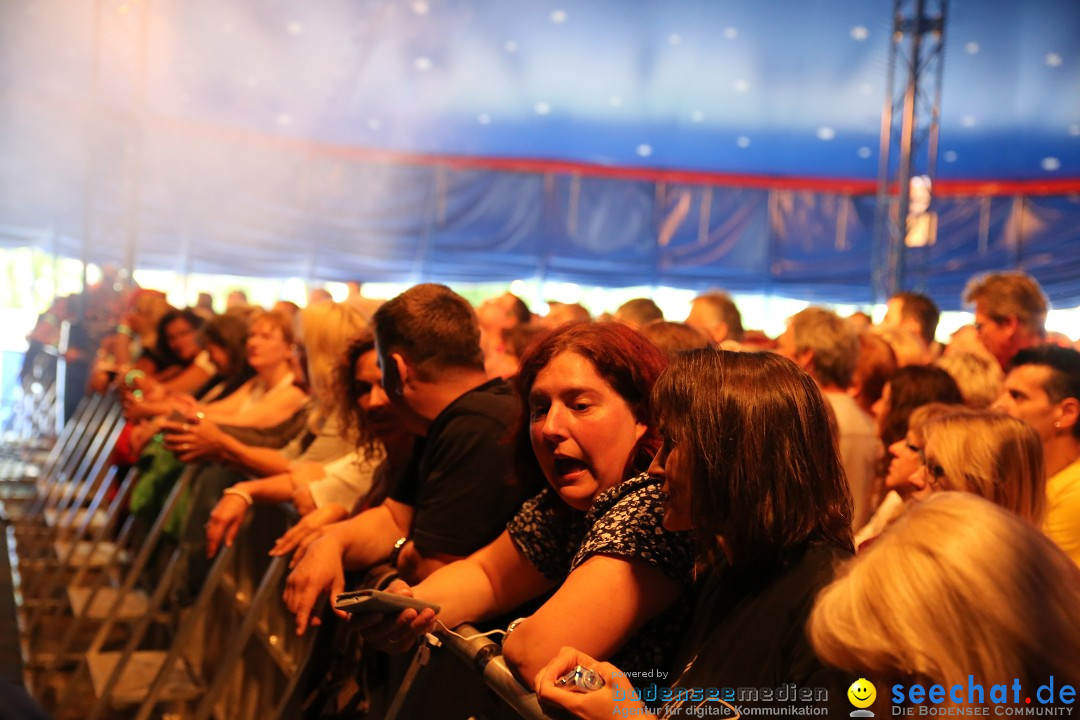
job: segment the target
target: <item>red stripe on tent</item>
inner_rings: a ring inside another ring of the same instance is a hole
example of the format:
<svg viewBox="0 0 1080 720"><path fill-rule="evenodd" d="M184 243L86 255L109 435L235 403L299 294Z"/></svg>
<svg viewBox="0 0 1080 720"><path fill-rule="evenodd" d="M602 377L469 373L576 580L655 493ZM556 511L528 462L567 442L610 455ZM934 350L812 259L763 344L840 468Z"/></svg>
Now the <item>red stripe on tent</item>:
<svg viewBox="0 0 1080 720"><path fill-rule="evenodd" d="M387 164L442 166L458 170L480 170L537 174L564 174L623 180L709 185L770 190L799 191L848 195L874 195L877 189L876 181L862 179L778 176L734 173L719 173L618 166L609 166L567 161L518 158L428 154L382 150L295 138L250 130L180 120L158 116L153 123L206 133L236 141L278 146L315 154ZM971 196L1064 195L1080 193L1080 177L1042 180L937 180L934 192L936 196Z"/></svg>

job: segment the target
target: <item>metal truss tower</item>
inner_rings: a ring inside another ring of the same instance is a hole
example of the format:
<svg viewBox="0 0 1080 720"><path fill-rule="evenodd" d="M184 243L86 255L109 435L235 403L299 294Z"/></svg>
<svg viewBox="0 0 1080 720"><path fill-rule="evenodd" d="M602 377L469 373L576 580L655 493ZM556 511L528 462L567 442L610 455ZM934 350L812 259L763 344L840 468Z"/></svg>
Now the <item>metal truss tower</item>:
<svg viewBox="0 0 1080 720"><path fill-rule="evenodd" d="M944 44L948 0L894 0L893 23L888 63L888 73L881 126L875 231L874 291L876 300L882 302L894 293L905 288L907 238L909 234L912 178L918 176L935 177L944 57Z"/></svg>

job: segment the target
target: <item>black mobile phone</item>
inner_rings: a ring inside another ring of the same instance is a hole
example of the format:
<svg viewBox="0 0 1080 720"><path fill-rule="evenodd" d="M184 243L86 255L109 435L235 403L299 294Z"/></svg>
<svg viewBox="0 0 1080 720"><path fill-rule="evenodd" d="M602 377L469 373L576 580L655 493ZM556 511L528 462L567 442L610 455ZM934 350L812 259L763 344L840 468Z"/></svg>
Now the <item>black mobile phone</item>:
<svg viewBox="0 0 1080 720"><path fill-rule="evenodd" d="M438 613L440 609L438 605L411 597L377 590L368 589L343 593L337 595L334 601L334 608L353 614L366 613L370 612L388 614L395 614L410 608L420 611L429 608Z"/></svg>
<svg viewBox="0 0 1080 720"><path fill-rule="evenodd" d="M393 355L387 358L385 363L380 365L382 384L386 393L400 394L402 390L401 385L401 379L396 362Z"/></svg>

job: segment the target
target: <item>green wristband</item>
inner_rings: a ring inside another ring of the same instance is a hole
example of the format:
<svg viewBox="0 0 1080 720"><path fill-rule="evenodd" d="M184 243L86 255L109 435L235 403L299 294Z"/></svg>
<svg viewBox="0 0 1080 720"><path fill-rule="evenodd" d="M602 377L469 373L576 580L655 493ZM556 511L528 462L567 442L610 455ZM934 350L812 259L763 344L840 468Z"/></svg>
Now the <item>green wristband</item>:
<svg viewBox="0 0 1080 720"><path fill-rule="evenodd" d="M132 388L135 379L147 376L144 371L138 369L134 369L127 372L124 377L124 382L127 387Z"/></svg>

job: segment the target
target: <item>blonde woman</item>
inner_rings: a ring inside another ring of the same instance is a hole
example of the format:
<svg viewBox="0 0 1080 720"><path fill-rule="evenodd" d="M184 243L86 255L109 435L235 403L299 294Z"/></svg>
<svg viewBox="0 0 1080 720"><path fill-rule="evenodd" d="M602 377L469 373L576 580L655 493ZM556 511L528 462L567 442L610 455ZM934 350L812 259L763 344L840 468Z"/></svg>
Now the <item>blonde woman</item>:
<svg viewBox="0 0 1080 720"><path fill-rule="evenodd" d="M328 303L307 308L301 316L301 331L307 351L307 370L312 382L312 406L307 429L281 450L249 444L222 431L208 416L198 423L173 423L172 428L180 432L170 440L176 447L187 446L183 460L203 458L228 462L242 467L257 478L286 473L296 474L291 480L299 484L322 476L322 465L342 457L355 447L354 439L343 437L335 417L336 404L332 381L337 364L346 351L351 340L365 329L366 323L356 309L342 304ZM276 317L283 329L288 325L288 340L292 340L291 322L280 313L267 313L259 317ZM254 334L259 322L257 318L251 326Z"/></svg>
<svg viewBox="0 0 1080 720"><path fill-rule="evenodd" d="M300 338L306 353L308 379L314 402L310 424L310 428L337 434L336 412L339 399L335 393L334 382L339 364L351 341L368 330L368 324L361 313L353 306L342 303L326 302L308 306L300 315Z"/></svg>
<svg viewBox="0 0 1080 720"><path fill-rule="evenodd" d="M160 453L156 442L145 449L152 457L150 468L141 474L132 504L133 511L152 517L157 511L160 487L167 489L179 474L183 463L214 460L211 445L200 441L209 436L229 437L229 442L239 442L236 438L222 430L221 426L232 426L231 432L250 432L276 442L279 436L297 432L289 426L302 421L306 409L307 393L297 385L292 369L293 347L292 325L283 315L263 312L253 320L247 334L245 346L247 364L253 372L252 377L226 396L206 404L198 403L189 396L173 395L172 400L183 420L155 418L142 428L155 434L159 429L164 435L161 443L169 453ZM195 497L204 490L200 479Z"/></svg>
<svg viewBox="0 0 1080 720"><path fill-rule="evenodd" d="M287 318L279 313L267 312L255 316L250 323L246 344L247 362L255 372L254 376L226 398L206 405L192 407L206 419L217 423L257 428L272 427L294 415L307 402L307 394L297 384L292 361L294 350L293 328Z"/></svg>
<svg viewBox="0 0 1080 720"><path fill-rule="evenodd" d="M924 427L928 422L948 414L970 412L963 405L933 402L923 405L912 412L907 423L907 434L886 448L891 457L884 480L885 496L869 522L855 534L854 540L857 551L861 551L871 543L897 519L902 515L909 502L921 500L933 489L928 487L920 492L910 481L911 475L921 471L923 453L926 442Z"/></svg>
<svg viewBox="0 0 1080 720"><path fill-rule="evenodd" d="M1045 503L1045 475L1042 448L1038 435L1029 425L1006 415L989 412L947 414L924 425L926 440L922 467L909 478L914 493L956 490L980 495L1037 526L1043 515Z"/></svg>
<svg viewBox="0 0 1080 720"><path fill-rule="evenodd" d="M900 683L903 696L914 683L942 685L947 704L967 703L969 676L986 690L983 702L992 702L989 694L994 683L1011 683L1017 678L1024 692L1035 700L1035 690L1053 675L1059 686L1080 679L1080 570L1044 535L1014 514L969 493L943 492L914 508L868 551L849 564L836 580L819 594L807 628L814 650L825 663L868 677L877 684L879 702L884 713L896 689L885 684Z"/></svg>

